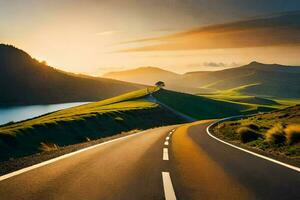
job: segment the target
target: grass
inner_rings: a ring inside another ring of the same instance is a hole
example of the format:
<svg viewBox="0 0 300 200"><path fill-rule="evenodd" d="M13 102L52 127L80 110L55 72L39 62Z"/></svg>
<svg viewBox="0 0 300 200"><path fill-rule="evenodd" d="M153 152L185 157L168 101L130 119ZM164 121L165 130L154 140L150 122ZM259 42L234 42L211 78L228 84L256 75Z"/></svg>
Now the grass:
<svg viewBox="0 0 300 200"><path fill-rule="evenodd" d="M290 106L298 104L300 104L300 99L284 99L269 97L254 96L254 95L245 94L244 91L248 88L259 85L258 83L254 83L256 84L251 84L238 87L226 90L220 90L217 92L211 94L201 95L212 99L224 101L238 104L247 105L250 107L254 108L263 107L277 109L281 109Z"/></svg>
<svg viewBox="0 0 300 200"><path fill-rule="evenodd" d="M51 143L49 143L41 142L39 150L40 149L42 151L48 152L51 151L58 150L59 148L59 146L55 144Z"/></svg>
<svg viewBox="0 0 300 200"><path fill-rule="evenodd" d="M287 126L285 130L287 140L288 144L292 145L300 142L300 125L298 124L291 124Z"/></svg>
<svg viewBox="0 0 300 200"><path fill-rule="evenodd" d="M273 110L276 108L265 106L259 106L243 103L236 103L228 101L212 99L205 96L198 96L182 93L175 92L166 90L160 90L153 95L160 101L165 104L176 110L194 118L199 119L205 119L220 118L243 114L248 114Z"/></svg>
<svg viewBox="0 0 300 200"><path fill-rule="evenodd" d="M236 130L238 131L236 131L240 138L241 142L245 143L253 141L253 140L257 140L261 135L256 131L251 128L247 127L241 127Z"/></svg>
<svg viewBox="0 0 300 200"><path fill-rule="evenodd" d="M286 142L286 138L284 128L285 128L282 124L278 123L280 124L276 124L266 132L266 140L271 143L276 144L284 144Z"/></svg>
<svg viewBox="0 0 300 200"><path fill-rule="evenodd" d="M271 112L255 114L242 119L238 120L223 122L213 129L213 132L219 137L229 141L246 143L249 147L254 147L272 154L286 156L291 158L300 160L300 105L294 106L278 110L275 110ZM241 129L245 129L244 128L260 135L260 137L255 138L251 138L251 140L245 141L240 137L239 137Z"/></svg>

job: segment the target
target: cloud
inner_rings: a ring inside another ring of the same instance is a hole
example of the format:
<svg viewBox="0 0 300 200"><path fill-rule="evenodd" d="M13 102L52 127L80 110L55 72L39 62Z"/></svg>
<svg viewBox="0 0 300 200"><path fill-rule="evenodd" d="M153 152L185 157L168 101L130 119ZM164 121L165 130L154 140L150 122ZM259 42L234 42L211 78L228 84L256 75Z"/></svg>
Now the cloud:
<svg viewBox="0 0 300 200"><path fill-rule="evenodd" d="M232 63L215 62L204 62L203 64L202 62L202 66L209 67L236 67L240 65L234 62Z"/></svg>
<svg viewBox="0 0 300 200"><path fill-rule="evenodd" d="M203 49L213 49L236 48L258 47L271 46L279 46L300 45L300 11L293 11L295 12L290 12L267 16L268 17L252 18L247 20L215 25L207 26L187 31L161 37L147 38L130 42L140 44L143 45L140 47L122 50L124 52L157 51L192 50ZM158 44L151 45L147 45L147 42L158 42Z"/></svg>
<svg viewBox="0 0 300 200"><path fill-rule="evenodd" d="M96 33L97 36L104 36L116 34L122 31L118 31L112 30L110 31L105 31Z"/></svg>
<svg viewBox="0 0 300 200"><path fill-rule="evenodd" d="M218 62L201 62L199 63L192 63L185 66L188 68L203 68L207 70L217 70L217 68L221 68L222 69L227 68L231 68L240 66L242 65L234 62L230 63Z"/></svg>

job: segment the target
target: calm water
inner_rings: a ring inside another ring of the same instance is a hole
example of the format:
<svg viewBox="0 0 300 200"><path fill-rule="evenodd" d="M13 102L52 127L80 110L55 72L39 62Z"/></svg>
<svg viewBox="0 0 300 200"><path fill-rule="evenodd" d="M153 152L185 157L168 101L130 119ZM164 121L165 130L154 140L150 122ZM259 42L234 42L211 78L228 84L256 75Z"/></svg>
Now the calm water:
<svg viewBox="0 0 300 200"><path fill-rule="evenodd" d="M88 103L86 102L79 102L75 103L66 103L58 104L40 105L20 106L0 107L0 124L3 124L8 122L13 121L17 122L18 121L27 119L42 115L47 113L59 110L76 106Z"/></svg>

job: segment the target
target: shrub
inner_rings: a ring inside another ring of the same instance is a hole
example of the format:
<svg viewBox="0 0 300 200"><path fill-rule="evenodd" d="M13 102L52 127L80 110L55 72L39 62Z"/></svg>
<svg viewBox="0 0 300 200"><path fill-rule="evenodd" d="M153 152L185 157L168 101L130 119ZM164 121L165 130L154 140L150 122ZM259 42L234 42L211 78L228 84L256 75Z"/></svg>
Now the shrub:
<svg viewBox="0 0 300 200"><path fill-rule="evenodd" d="M287 143L291 145L300 142L300 125L298 124L291 124L286 127L284 131L285 131L287 140Z"/></svg>
<svg viewBox="0 0 300 200"><path fill-rule="evenodd" d="M276 124L276 125L272 127L272 128L267 131L266 136L267 141L268 141L274 144L282 144L286 142L286 138L284 130L284 126L281 124Z"/></svg>
<svg viewBox="0 0 300 200"><path fill-rule="evenodd" d="M60 149L59 148L59 146L55 144L51 143L49 143L41 142L40 144L40 148L38 148L42 151L47 151L45 152L56 150Z"/></svg>
<svg viewBox="0 0 300 200"><path fill-rule="evenodd" d="M244 125L244 126L256 131L258 131L260 128L257 124L253 123L248 123Z"/></svg>
<svg viewBox="0 0 300 200"><path fill-rule="evenodd" d="M248 127L242 127L238 128L236 132L239 134L240 138L240 140L244 143L250 142L256 140L260 137L261 137L261 134L254 130Z"/></svg>

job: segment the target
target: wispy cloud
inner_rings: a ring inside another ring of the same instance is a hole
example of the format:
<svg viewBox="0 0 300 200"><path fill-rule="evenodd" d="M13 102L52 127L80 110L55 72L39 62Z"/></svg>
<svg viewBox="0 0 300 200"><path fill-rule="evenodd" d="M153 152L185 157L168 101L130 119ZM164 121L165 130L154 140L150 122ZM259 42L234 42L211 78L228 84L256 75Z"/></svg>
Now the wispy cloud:
<svg viewBox="0 0 300 200"><path fill-rule="evenodd" d="M149 51L161 51L184 50L209 49L238 48L252 47L275 46L300 45L300 11L295 11L293 12L283 13L266 17L248 19L248 20L232 22L232 23L221 24L203 27L187 31L160 37L147 38L140 40L132 41L130 42L144 45L141 47L123 50L126 52ZM159 42L159 44L149 45L144 42Z"/></svg>
<svg viewBox="0 0 300 200"><path fill-rule="evenodd" d="M185 67L191 70L196 70L194 69L201 70L218 70L227 68L231 68L240 66L243 65L235 62L230 63L220 62L200 62L198 63L191 63L186 65Z"/></svg>
<svg viewBox="0 0 300 200"><path fill-rule="evenodd" d="M121 32L122 31L111 30L109 31L105 31L96 33L97 36L104 36L116 34Z"/></svg>

